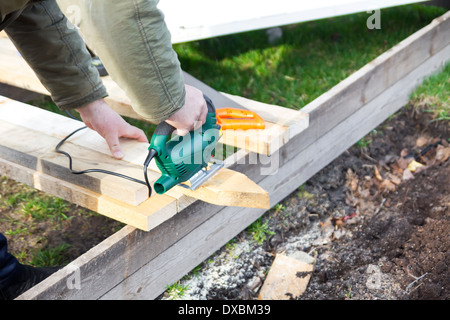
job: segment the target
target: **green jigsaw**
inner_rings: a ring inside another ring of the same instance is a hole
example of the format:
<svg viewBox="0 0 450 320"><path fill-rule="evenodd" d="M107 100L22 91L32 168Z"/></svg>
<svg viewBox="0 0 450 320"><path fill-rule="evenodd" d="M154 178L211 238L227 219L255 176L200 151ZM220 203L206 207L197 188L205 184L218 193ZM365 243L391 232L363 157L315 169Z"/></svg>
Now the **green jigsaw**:
<svg viewBox="0 0 450 320"><path fill-rule="evenodd" d="M144 163L144 174L146 183L149 189L149 196L151 196L152 190L147 174L148 166L151 160L154 158L157 166L161 172L161 177L152 185L157 194L163 194L176 185L195 190L218 171L223 167L223 163L218 163L210 164L211 159L215 154L215 148L221 136L221 127L217 124L216 111L212 101L205 95L208 110L206 121L201 128L190 132L184 136L172 135L176 129L165 121L161 122L156 128L150 143L148 155Z"/></svg>

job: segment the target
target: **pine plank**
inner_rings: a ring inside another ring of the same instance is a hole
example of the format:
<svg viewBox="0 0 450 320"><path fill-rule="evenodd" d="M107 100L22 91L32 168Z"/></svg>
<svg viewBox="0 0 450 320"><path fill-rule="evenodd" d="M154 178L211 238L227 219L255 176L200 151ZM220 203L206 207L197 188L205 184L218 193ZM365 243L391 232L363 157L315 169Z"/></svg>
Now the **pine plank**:
<svg viewBox="0 0 450 320"><path fill-rule="evenodd" d="M69 169L69 162L67 157L54 151L54 147L58 144L59 139L47 135L43 133L6 122L0 119L0 157L32 169L89 189L95 192L108 196L135 206L148 199L148 190L145 185L101 173L78 174L72 174ZM87 150L70 143L63 145L63 150L76 157L73 162L74 170L97 169L102 169L131 176L143 180L141 167L125 162L121 162L122 167L118 167L117 161L111 157L93 150ZM155 180L158 174L150 172L151 180Z"/></svg>
<svg viewBox="0 0 450 320"><path fill-rule="evenodd" d="M136 206L131 205L117 200L108 196L93 192L93 191L51 176L27 167L19 165L13 162L0 158L0 174L6 176L35 188L86 208L141 230L147 231L152 229L159 225L177 213L177 204L174 198L164 195L156 195Z"/></svg>
<svg viewBox="0 0 450 320"><path fill-rule="evenodd" d="M1 143L4 157L9 153L9 161L23 162L22 158L34 157L35 164L33 169L42 171L45 167L42 162L51 167L46 173L55 175L61 179L68 179L76 183L133 205L137 205L147 199L146 186L140 184L102 174L88 173L89 179L85 180L78 175L70 175L64 165L67 160L53 151L58 141L80 127L79 121L0 96L0 121L5 123L2 127L3 133ZM77 166L77 170L92 168L104 168L114 172L123 173L144 181L142 165L148 153L148 144L127 139L122 139L122 147L126 156L121 160L116 160L111 157L109 149L103 138L93 130L85 129L65 143L62 149L69 151ZM242 174L223 168L217 175L194 191L182 187L176 186L165 194L178 199L188 197L220 205L266 207L269 203L268 193ZM153 183L161 174L153 159L149 167L149 180ZM233 188L233 184L247 187L236 192ZM227 177L234 183L225 183L220 177ZM181 199L185 206L193 201Z"/></svg>

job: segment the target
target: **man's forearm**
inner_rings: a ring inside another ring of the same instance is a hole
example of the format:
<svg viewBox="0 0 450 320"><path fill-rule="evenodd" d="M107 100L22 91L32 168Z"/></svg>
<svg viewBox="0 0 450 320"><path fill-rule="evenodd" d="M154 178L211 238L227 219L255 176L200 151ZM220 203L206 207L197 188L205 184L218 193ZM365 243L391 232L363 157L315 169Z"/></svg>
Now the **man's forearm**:
<svg viewBox="0 0 450 320"><path fill-rule="evenodd" d="M111 76L127 94L135 111L148 120L158 122L166 119L177 111L184 105L185 93L184 82L179 62L176 54L172 48L169 32L164 22L164 16L157 8L157 0L133 0L127 1L93 0L82 1L70 0L71 8L79 10L81 18L80 29L88 43L100 57L108 72Z"/></svg>

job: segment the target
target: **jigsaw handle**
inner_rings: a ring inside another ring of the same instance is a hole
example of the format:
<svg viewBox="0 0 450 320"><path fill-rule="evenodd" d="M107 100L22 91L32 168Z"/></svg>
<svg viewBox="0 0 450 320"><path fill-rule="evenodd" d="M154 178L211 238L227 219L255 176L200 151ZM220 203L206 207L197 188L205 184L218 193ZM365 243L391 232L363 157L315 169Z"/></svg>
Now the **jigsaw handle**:
<svg viewBox="0 0 450 320"><path fill-rule="evenodd" d="M161 136L166 136L171 137L172 133L177 129L165 121L162 121L162 122L158 124L154 132L154 134ZM215 113L215 108L210 98L205 95L204 94L204 98L207 104L208 112L209 113Z"/></svg>
<svg viewBox="0 0 450 320"><path fill-rule="evenodd" d="M149 198L151 195L152 189L147 176L147 168L151 160L155 157L156 163L162 174L160 178L154 184L154 189L159 195L164 193L178 183L184 182L206 165L203 161L197 164L191 159L200 151L202 155L205 149L212 146L214 148L219 138L219 134L211 136L207 135L208 141L201 139L201 150L194 150L193 154L184 155L188 161L188 169L183 173L177 165L184 164L185 159L176 157L181 154L176 154L174 160L172 150L176 145L183 149L182 143L190 146L184 150L191 150L190 148L195 145L195 137L193 133L185 139L179 139L179 137L174 137L171 139L172 134L176 128L164 121L156 127L150 143L148 155L144 163L144 175L149 191ZM207 105L208 113L205 124L201 127L202 138L204 133L209 131L211 128L220 130L220 126L218 126L216 117L215 108L212 102L208 97L204 95Z"/></svg>
<svg viewBox="0 0 450 320"><path fill-rule="evenodd" d="M161 136L169 136L169 138L172 134L172 133L177 129L165 121L163 121L159 123L155 129L154 134Z"/></svg>

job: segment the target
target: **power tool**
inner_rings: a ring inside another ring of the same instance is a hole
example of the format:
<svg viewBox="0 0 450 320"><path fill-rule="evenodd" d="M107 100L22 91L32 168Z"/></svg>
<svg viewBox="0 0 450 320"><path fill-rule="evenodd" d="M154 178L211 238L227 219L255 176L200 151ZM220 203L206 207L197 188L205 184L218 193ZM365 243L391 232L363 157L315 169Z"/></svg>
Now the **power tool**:
<svg viewBox="0 0 450 320"><path fill-rule="evenodd" d="M161 176L153 185L154 190L159 194L163 194L176 185L195 190L205 181L211 177L219 170L223 167L223 163L208 164L215 153L215 148L221 136L221 127L217 124L216 111L212 101L204 94L208 110L206 121L201 128L191 131L184 136L172 135L176 128L164 121L159 124L155 130L150 143L148 155L144 163L144 175L146 183L149 189L149 197L153 191L147 176L147 169L150 162L154 157L157 166L161 172Z"/></svg>

